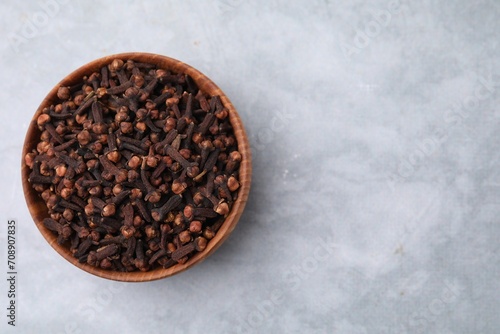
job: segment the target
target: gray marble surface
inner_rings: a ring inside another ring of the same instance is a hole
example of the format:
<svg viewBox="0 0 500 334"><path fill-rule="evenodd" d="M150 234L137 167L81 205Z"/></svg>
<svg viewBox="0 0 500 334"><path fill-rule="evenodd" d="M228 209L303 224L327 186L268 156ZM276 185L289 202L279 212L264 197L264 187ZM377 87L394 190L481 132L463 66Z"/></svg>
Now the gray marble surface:
<svg viewBox="0 0 500 334"><path fill-rule="evenodd" d="M7 273L6 221L11 218L17 221L18 272L16 329L7 326L7 279L0 279L1 333L11 333L76 333L388 333L498 333L500 329L500 197L500 144L499 2L495 0L459 1L331 1L327 0L289 1L94 1L41 0L0 2L1 102L3 118L0 144L1 224L0 245L1 273ZM26 208L20 183L20 154L27 124L44 96L62 77L87 62L101 56L126 51L150 51L183 60L210 76L228 94L246 124L254 156L252 189L248 205L236 230L221 248L206 261L179 276L144 284L126 284L104 280L80 271L58 256L39 234Z"/></svg>

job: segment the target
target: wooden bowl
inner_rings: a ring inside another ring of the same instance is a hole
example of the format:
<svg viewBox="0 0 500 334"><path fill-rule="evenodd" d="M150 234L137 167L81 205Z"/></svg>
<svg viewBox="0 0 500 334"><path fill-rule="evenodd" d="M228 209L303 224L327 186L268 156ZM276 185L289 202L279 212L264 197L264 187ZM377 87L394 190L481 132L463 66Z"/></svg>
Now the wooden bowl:
<svg viewBox="0 0 500 334"><path fill-rule="evenodd" d="M142 282L160 279L179 273L202 261L215 251L228 237L235 227L244 209L249 193L251 181L251 154L248 139L241 120L236 110L222 90L206 76L194 68L180 61L161 55L145 53L123 53L108 56L95 60L79 68L59 82L48 94L41 103L33 117L27 131L23 148L22 159L22 179L23 189L27 205L35 224L43 236L56 251L72 264L87 272L100 277L117 281L136 282ZM48 107L57 101L57 91L60 86L71 86L80 82L82 77L98 70L103 66L110 63L115 57L124 60L129 59L139 62L154 64L161 68L187 74L192 77L200 89L208 95L219 95L224 105L229 111L229 118L232 125L242 159L239 170L240 186L237 200L233 204L230 212L214 238L210 240L205 250L194 254L185 264L177 264L167 269L158 268L145 272L138 271L130 272L120 272L107 270L92 266L86 263L81 263L73 256L68 248L57 243L55 234L44 226L42 221L49 216L46 204L28 181L30 169L24 162L24 156L35 148L39 140L41 133L38 128L36 122L44 107Z"/></svg>

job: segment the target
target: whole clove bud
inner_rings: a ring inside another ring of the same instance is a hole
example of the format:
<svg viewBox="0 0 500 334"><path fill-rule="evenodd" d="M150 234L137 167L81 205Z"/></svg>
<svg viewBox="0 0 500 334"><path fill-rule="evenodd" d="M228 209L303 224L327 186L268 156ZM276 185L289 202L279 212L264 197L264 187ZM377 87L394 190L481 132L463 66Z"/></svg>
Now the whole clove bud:
<svg viewBox="0 0 500 334"><path fill-rule="evenodd" d="M205 251L210 240L214 238L238 197L238 192L241 187L238 169L243 159L231 124L230 113L219 96L210 96L198 88L195 80L187 75L129 59L112 59L106 65L87 74L70 86L61 86L57 90L51 105L46 105L36 117L36 126L40 132L39 140L24 157L24 163L31 170L28 179L47 207L47 215L42 225L57 236L57 242L66 247L81 262L104 270L125 271L144 271L184 264L198 252Z"/></svg>

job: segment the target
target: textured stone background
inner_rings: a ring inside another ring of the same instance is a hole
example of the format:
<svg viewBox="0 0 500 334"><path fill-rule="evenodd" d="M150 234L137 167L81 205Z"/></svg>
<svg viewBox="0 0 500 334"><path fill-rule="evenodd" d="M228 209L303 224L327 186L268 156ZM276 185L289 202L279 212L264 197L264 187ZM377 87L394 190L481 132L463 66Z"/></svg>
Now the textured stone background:
<svg viewBox="0 0 500 334"><path fill-rule="evenodd" d="M35 333L42 327L46 333L321 333L369 334L374 333L497 333L500 326L500 220L500 144L499 2L495 0L459 1L331 1L327 0L289 1L88 1L38 0L0 2L1 105L0 182L2 190L0 248L1 272L6 272L6 219L18 220L18 333ZM229 96L245 122L254 154L254 181L248 206L237 228L224 245L205 262L178 276L146 284L122 284L93 277L71 266L48 246L33 224L23 198L20 179L20 154L27 124L44 96L62 77L87 62L101 56L126 51L150 51L183 60L210 76ZM6 279L0 279L0 308L7 312ZM2 314L1 332L13 332Z"/></svg>

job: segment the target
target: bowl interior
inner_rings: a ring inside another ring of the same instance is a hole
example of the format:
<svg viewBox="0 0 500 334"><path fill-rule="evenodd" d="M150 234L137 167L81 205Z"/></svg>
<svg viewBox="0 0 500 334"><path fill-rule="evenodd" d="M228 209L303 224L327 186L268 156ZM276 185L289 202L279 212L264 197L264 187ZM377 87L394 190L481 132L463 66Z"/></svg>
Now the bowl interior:
<svg viewBox="0 0 500 334"><path fill-rule="evenodd" d="M87 272L97 276L113 280L133 282L148 281L164 278L183 271L200 262L216 250L230 234L235 227L244 209L249 194L251 179L251 155L247 136L240 118L231 102L218 86L202 73L190 66L180 61L164 56L146 53L124 53L104 57L93 61L79 68L67 76L50 91L40 105L32 119L25 138L22 157L22 183L27 205L33 220L43 236L57 252L74 265ZM157 268L147 272L136 271L132 272L118 272L103 269L79 262L71 253L69 249L57 243L57 237L42 224L43 219L49 216L46 206L44 202L28 181L30 170L24 161L24 156L35 148L39 140L41 133L37 127L36 120L44 108L49 106L57 101L57 91L60 86L70 86L78 83L83 76L99 70L103 66L117 58L124 60L130 59L137 62L155 64L159 68L171 70L177 73L184 73L190 75L201 90L210 95L219 95L224 105L229 111L229 118L232 125L242 159L240 164L239 175L240 186L237 199L233 204L230 212L214 238L210 240L205 250L195 254L184 264L177 264L167 269Z"/></svg>

